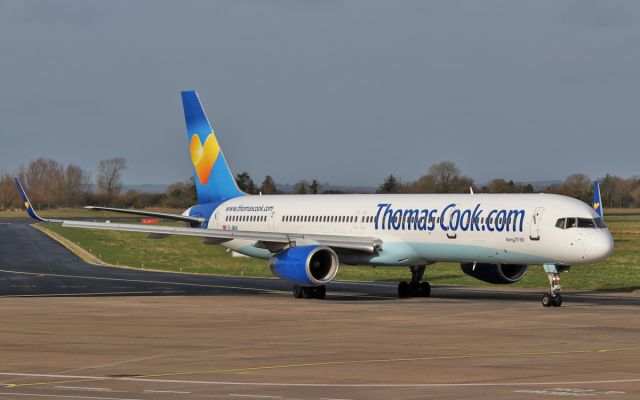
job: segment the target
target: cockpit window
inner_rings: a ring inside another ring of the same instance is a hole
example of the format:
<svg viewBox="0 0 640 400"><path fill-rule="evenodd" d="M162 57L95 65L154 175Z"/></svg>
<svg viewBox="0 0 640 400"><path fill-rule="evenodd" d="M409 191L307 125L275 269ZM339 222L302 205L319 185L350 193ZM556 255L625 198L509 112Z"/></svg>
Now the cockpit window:
<svg viewBox="0 0 640 400"><path fill-rule="evenodd" d="M602 218L596 218L595 217L594 222L597 228L603 228L601 229L607 228L607 227Z"/></svg>
<svg viewBox="0 0 640 400"><path fill-rule="evenodd" d="M603 229L608 228L602 219L603 218L597 218L593 219L587 218L562 218L558 219L555 226L560 229L581 228L591 228L593 229L598 228Z"/></svg>
<svg viewBox="0 0 640 400"><path fill-rule="evenodd" d="M581 228L595 228L595 224L593 220L594 219L578 218L578 227Z"/></svg>

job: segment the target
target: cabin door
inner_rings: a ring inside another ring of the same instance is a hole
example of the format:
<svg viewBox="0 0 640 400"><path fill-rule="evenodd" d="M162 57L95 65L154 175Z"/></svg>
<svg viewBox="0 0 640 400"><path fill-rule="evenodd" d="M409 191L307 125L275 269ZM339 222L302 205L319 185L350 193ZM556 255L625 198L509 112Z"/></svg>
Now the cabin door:
<svg viewBox="0 0 640 400"><path fill-rule="evenodd" d="M541 221L542 219L544 208L540 207L536 208L531 218L530 227L530 240L536 240L534 241L540 240Z"/></svg>

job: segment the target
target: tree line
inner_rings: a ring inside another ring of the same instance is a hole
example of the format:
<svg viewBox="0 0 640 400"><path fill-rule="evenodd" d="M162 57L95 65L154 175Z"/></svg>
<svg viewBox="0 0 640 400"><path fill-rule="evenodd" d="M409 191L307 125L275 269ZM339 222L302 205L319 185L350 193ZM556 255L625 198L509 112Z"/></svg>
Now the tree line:
<svg viewBox="0 0 640 400"><path fill-rule="evenodd" d="M484 185L476 185L471 177L462 175L458 167L450 161L445 161L431 166L426 173L415 181L403 182L393 175L389 175L377 189L377 193L469 193L472 188L475 193L532 193L536 192L530 183L521 183L496 177ZM626 179L608 174L599 179L603 206L610 208L631 208L640 207L640 176L634 176ZM567 177L563 182L551 185L537 192L558 194L580 199L586 203L591 204L593 197L593 180L583 173L576 173Z"/></svg>
<svg viewBox="0 0 640 400"><path fill-rule="evenodd" d="M123 193L122 174L127 167L126 159L118 157L100 161L97 167L97 176L93 181L90 173L74 163L65 165L49 158L38 158L12 172L0 171L0 209L16 208L21 204L13 178L19 177L36 208L75 207L87 205L99 205L130 208L158 207L187 208L197 202L196 189L194 178L171 184L163 193L145 193L129 189ZM376 193L469 193L471 187L477 193L532 193L536 191L531 184L496 178L483 185L477 185L472 178L463 174L453 162L445 161L430 166L426 174L413 181L404 181L393 175L388 175L377 188ZM236 174L236 181L240 189L249 194L269 194L290 193L299 194L356 193L351 190L336 190L326 184L320 184L317 179L299 181L291 186L278 185L270 175L266 176L260 184L256 184L247 171ZM599 179L604 207L640 207L640 177L624 178L608 175ZM566 195L591 203L593 192L592 180L584 174L577 173L569 176L563 182L543 188L542 192Z"/></svg>

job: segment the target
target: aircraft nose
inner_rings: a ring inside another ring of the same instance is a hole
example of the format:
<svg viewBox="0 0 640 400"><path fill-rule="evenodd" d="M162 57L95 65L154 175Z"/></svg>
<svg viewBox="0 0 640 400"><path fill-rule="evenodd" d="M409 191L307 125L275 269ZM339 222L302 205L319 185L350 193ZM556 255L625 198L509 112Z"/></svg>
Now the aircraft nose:
<svg viewBox="0 0 640 400"><path fill-rule="evenodd" d="M614 243L611 235L608 230L601 230L590 235L585 238L585 255L589 261L600 261L606 259L613 253Z"/></svg>

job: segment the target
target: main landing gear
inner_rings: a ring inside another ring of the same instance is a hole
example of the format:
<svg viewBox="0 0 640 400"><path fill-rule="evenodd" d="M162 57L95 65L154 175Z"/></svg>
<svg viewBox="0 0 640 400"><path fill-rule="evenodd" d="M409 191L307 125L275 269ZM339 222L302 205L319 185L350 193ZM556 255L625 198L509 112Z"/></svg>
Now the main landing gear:
<svg viewBox="0 0 640 400"><path fill-rule="evenodd" d="M544 269L547 274L550 286L548 293L543 296L542 301L542 305L545 307L560 307L562 304L562 297L560 293L561 289L560 280L560 272L566 271L570 267L559 267L553 264L544 264Z"/></svg>
<svg viewBox="0 0 640 400"><path fill-rule="evenodd" d="M319 299L324 299L326 296L326 289L325 285L313 287L307 286L294 285L293 294L295 298L303 298L308 299L312 298Z"/></svg>
<svg viewBox="0 0 640 400"><path fill-rule="evenodd" d="M412 277L410 282L403 281L398 284L398 298L419 297L429 297L431 293L431 289L430 285L427 281L422 282L426 266L410 266Z"/></svg>

